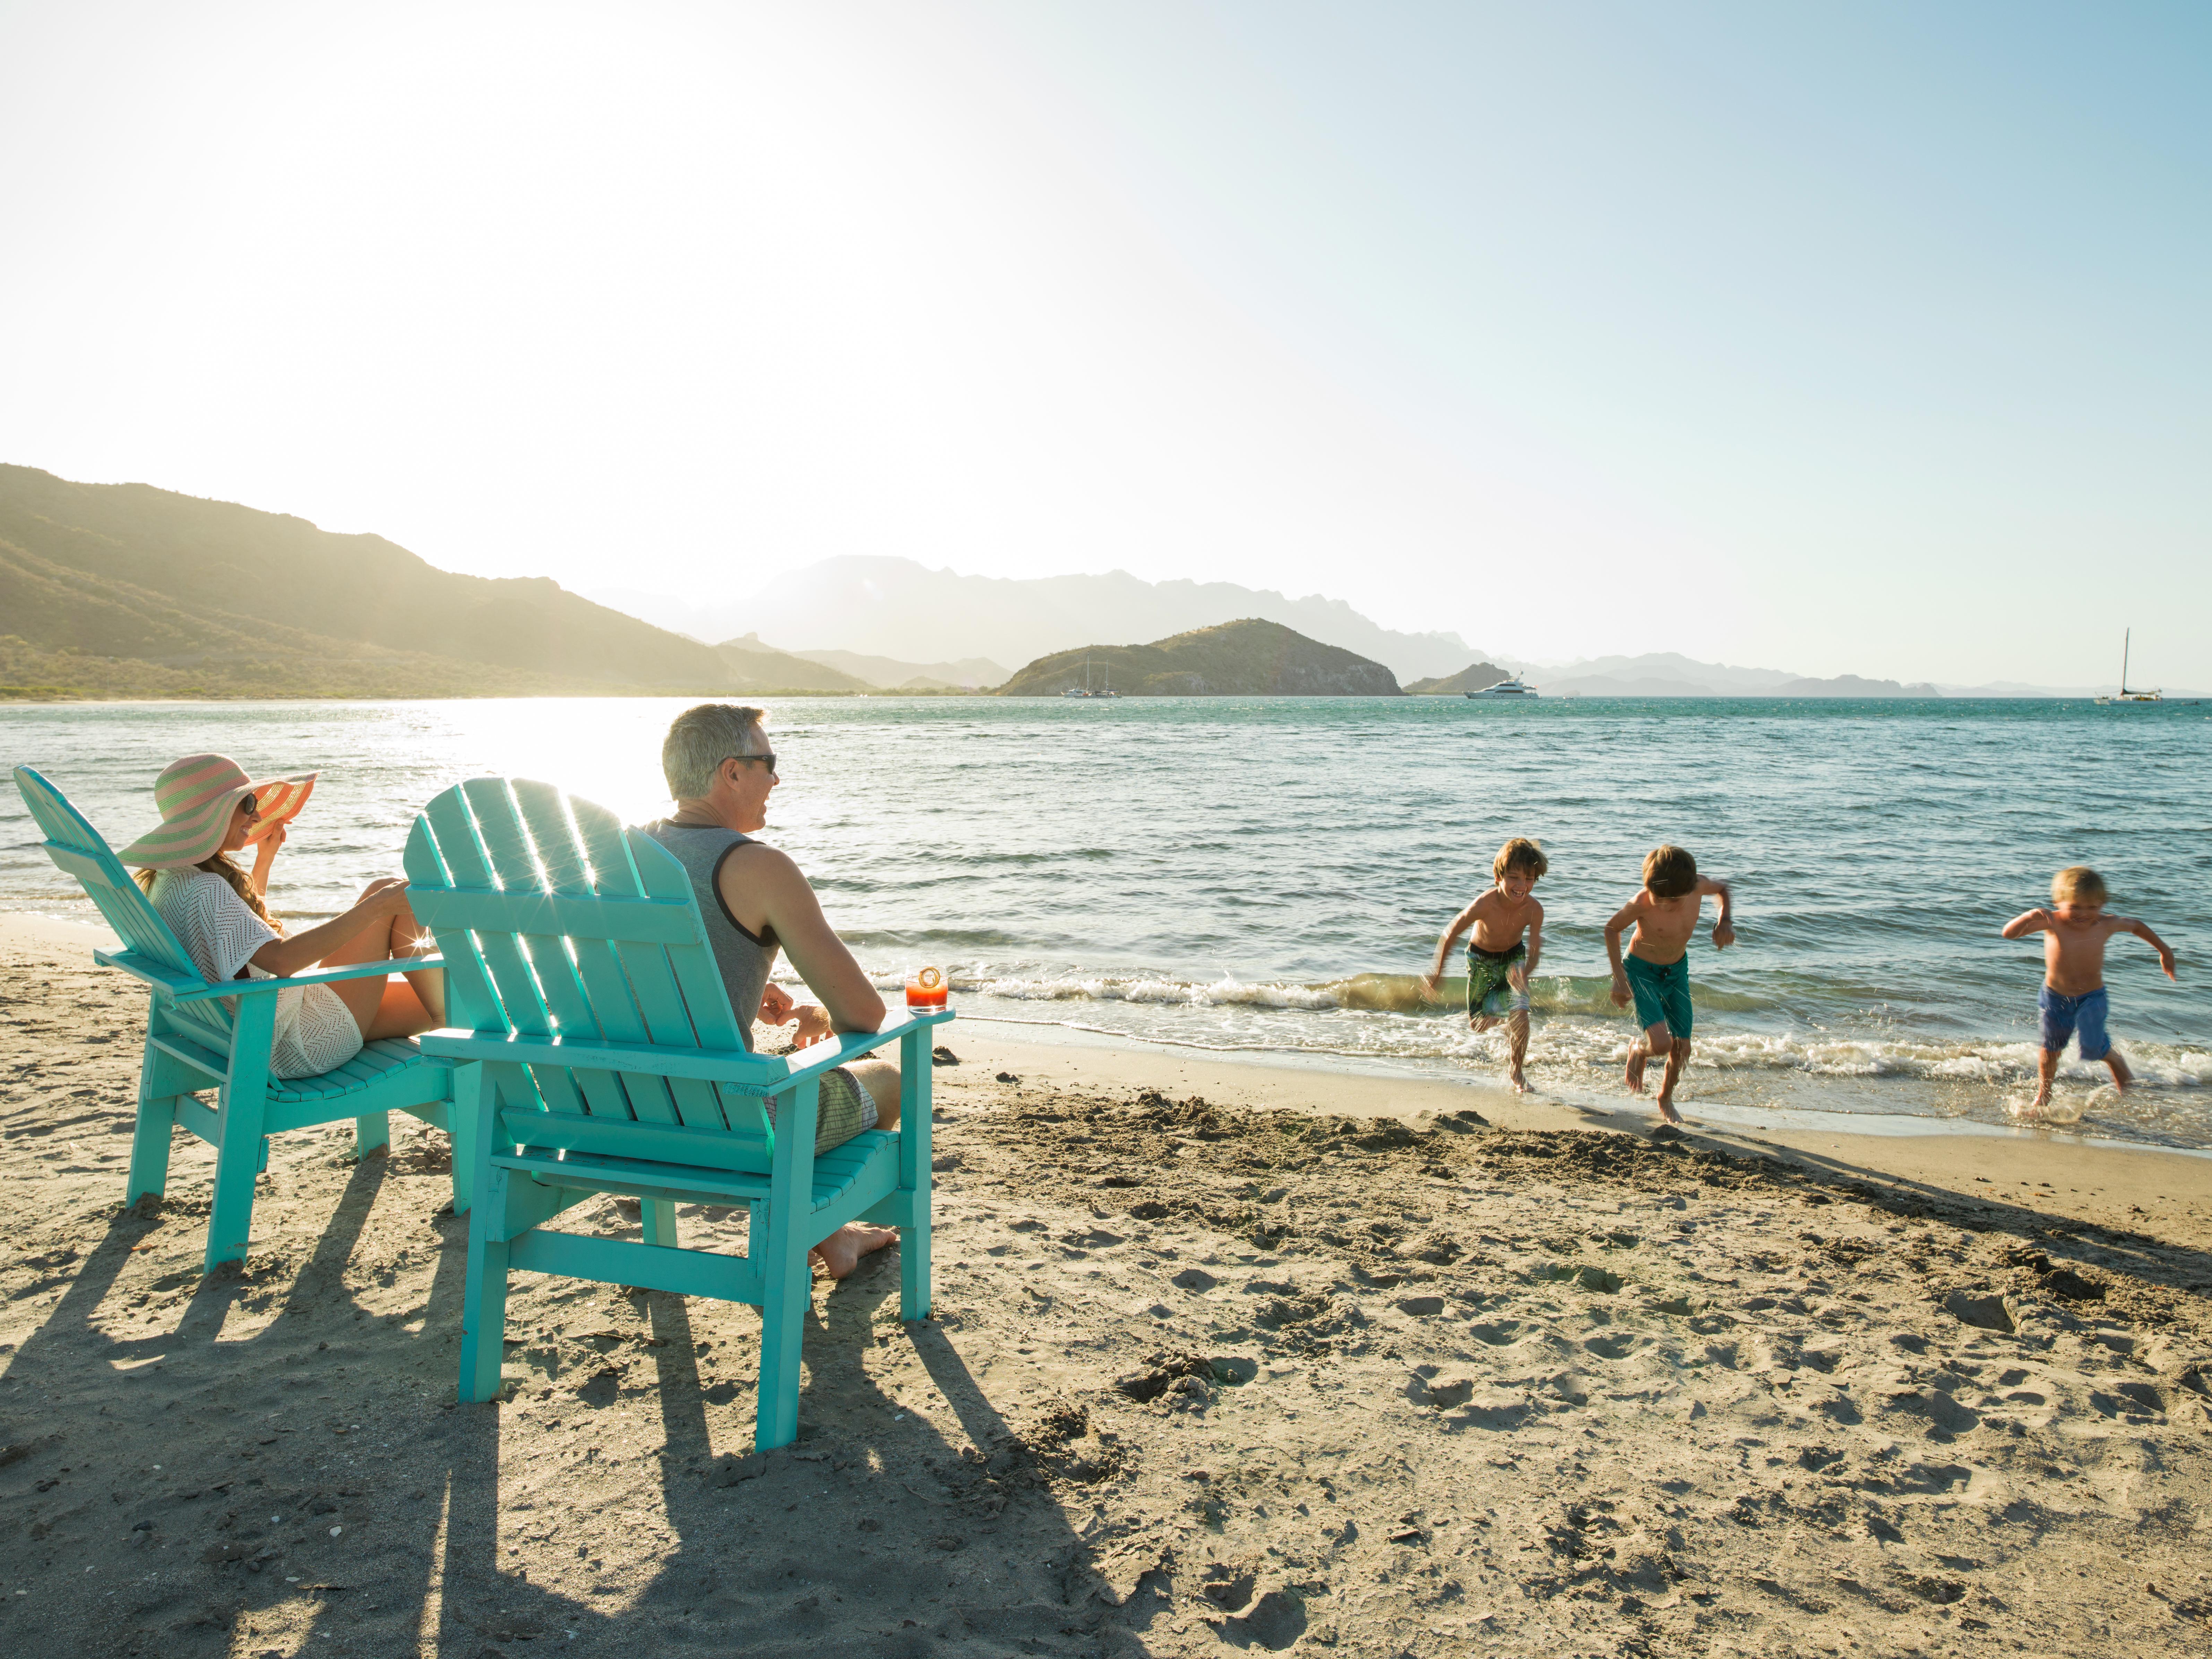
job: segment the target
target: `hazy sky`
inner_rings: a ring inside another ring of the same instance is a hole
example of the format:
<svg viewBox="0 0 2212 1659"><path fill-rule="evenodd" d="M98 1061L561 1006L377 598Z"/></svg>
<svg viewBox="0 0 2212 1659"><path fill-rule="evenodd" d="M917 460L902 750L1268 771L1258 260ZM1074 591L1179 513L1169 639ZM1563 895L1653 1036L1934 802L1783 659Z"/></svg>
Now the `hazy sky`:
<svg viewBox="0 0 2212 1659"><path fill-rule="evenodd" d="M1340 596L1389 626L1455 629L1476 645L1540 659L1647 648L1821 673L2078 683L2109 678L2129 623L2142 678L2212 686L2212 7L2185 5L1097 4L122 6L0 3L0 457L82 479L142 481L387 535L445 568L600 586L756 588L782 568L841 552L896 553L988 575L1121 568Z"/></svg>

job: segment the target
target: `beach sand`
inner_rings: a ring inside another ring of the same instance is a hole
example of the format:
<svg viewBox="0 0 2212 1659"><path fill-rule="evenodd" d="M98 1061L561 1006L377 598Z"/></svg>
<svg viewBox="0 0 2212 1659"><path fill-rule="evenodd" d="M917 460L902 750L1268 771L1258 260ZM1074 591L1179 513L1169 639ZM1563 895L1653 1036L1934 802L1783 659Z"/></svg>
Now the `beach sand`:
<svg viewBox="0 0 2212 1659"><path fill-rule="evenodd" d="M511 1306L507 1401L454 1404L461 1244L443 1136L398 1118L391 1152L356 1163L343 1129L276 1142L246 1270L199 1275L211 1152L180 1135L167 1200L140 1214L120 1207L143 1007L135 985L89 963L88 929L0 918L1 1492L10 1549L0 1577L0 1640L9 1651L83 1654L1208 1654L1224 1647L1353 1654L2201 1654L2212 1619L2212 1165L2177 1154L2099 1150L2055 1138L1706 1133L1654 1144L1649 1106L1607 1116L1454 1084L1231 1065L1201 1055L1042 1043L1016 1027L953 1024L938 1087L937 1316L902 1325L894 1252L815 1297L799 1443L763 1459L750 1455L757 1316L743 1307L521 1276ZM743 1220L684 1212L688 1237L741 1238ZM565 1224L637 1233L607 1204Z"/></svg>

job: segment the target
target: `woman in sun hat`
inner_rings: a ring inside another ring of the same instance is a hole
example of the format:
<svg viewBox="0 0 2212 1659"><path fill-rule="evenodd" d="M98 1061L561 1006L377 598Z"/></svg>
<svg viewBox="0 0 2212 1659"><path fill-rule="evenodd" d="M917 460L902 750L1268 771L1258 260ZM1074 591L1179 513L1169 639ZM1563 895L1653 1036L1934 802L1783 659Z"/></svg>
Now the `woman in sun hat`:
<svg viewBox="0 0 2212 1659"><path fill-rule="evenodd" d="M306 805L319 774L254 781L227 756L197 755L177 761L161 772L155 789L161 824L118 854L122 863L139 867L138 881L202 973L209 981L287 976L319 965L335 966L418 954L420 933L407 902L404 878L383 878L370 884L350 909L329 921L290 936L264 905L267 880L289 821ZM370 1040L411 1035L444 1024L443 974L426 969L410 974L303 987L278 992L270 1069L279 1079L320 1075L346 1063ZM228 855L252 843L257 849L250 874Z"/></svg>

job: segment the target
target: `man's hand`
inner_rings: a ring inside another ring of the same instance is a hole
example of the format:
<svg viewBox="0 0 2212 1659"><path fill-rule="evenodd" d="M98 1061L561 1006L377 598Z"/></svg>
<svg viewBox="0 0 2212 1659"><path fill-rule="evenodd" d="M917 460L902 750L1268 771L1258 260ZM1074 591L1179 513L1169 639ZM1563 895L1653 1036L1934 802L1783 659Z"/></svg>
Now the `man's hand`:
<svg viewBox="0 0 2212 1659"><path fill-rule="evenodd" d="M827 1012L821 1006L814 1004L794 1005L793 1009L797 1027L792 1047L794 1051L810 1047L834 1035Z"/></svg>
<svg viewBox="0 0 2212 1659"><path fill-rule="evenodd" d="M761 1023L779 1026L789 1022L795 1001L782 988L771 981L764 987L757 1018Z"/></svg>
<svg viewBox="0 0 2212 1659"><path fill-rule="evenodd" d="M1736 935L1731 923L1725 921L1717 921L1711 935L1714 946L1717 949L1725 949L1735 942Z"/></svg>
<svg viewBox="0 0 2212 1659"><path fill-rule="evenodd" d="M1425 992L1432 998L1436 995L1442 977L1441 971L1429 973L1424 975L1421 982Z"/></svg>
<svg viewBox="0 0 2212 1659"><path fill-rule="evenodd" d="M1630 986L1625 975L1617 974L1613 978L1609 998L1615 1007L1626 1007L1632 1000Z"/></svg>
<svg viewBox="0 0 2212 1659"><path fill-rule="evenodd" d="M2159 954L2160 966L2170 981L2179 980L2176 971L2177 960L2171 948L2160 945Z"/></svg>

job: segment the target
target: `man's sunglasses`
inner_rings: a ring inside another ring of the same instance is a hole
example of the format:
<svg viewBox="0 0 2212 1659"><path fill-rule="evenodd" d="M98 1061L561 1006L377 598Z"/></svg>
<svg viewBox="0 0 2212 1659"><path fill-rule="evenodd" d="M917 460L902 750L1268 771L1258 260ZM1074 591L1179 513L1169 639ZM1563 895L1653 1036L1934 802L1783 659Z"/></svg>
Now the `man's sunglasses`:
<svg viewBox="0 0 2212 1659"><path fill-rule="evenodd" d="M757 762L764 764L770 774L778 774L777 756L771 751L764 755L737 756L726 757L727 759L743 762Z"/></svg>

